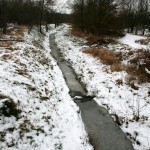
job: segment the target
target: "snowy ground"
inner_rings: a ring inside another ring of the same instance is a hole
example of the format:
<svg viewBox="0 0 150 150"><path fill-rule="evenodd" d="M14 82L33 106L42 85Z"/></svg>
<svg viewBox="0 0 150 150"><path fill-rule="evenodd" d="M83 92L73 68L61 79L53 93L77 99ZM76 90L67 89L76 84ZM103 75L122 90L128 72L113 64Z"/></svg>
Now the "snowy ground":
<svg viewBox="0 0 150 150"><path fill-rule="evenodd" d="M142 44L135 42L139 40L146 39L146 37L137 35L130 34L126 34L123 38L118 39L119 42L125 44L126 44L132 47L133 48L138 49L142 49L142 48L146 49L148 47L145 45L140 45Z"/></svg>
<svg viewBox="0 0 150 150"><path fill-rule="evenodd" d="M69 14L72 12L72 8L71 8L74 1L75 0L55 0L55 2L54 7L53 7L55 11L60 13Z"/></svg>
<svg viewBox="0 0 150 150"><path fill-rule="evenodd" d="M122 72L110 72L110 66L103 64L99 59L92 56L88 54L83 53L82 51L84 47L87 47L86 42L84 40L70 35L70 26L66 25L63 25L52 31L53 32L57 31L56 34L56 41L61 50L66 60L70 62L76 73L81 82L85 85L89 95L94 95L97 103L107 108L112 116L118 116L120 121L122 130L125 132L132 141L135 149L138 150L148 150L150 147L150 106L150 83L138 84L138 88L136 91L132 88L126 83L127 73L122 71ZM125 51L119 43L115 50L120 51ZM138 114L139 112L140 119L138 122L134 119ZM109 48L114 50L115 47L112 45L108 45ZM125 46L129 51L129 47ZM114 117L115 120L118 117Z"/></svg>
<svg viewBox="0 0 150 150"><path fill-rule="evenodd" d="M73 101L68 93L69 91L66 85L62 74L55 60L51 57L50 53L49 44L49 35L47 32L46 36L39 34L35 28L29 36L26 32L24 38L24 42L14 44L13 49L4 48L0 47L0 149L5 150L9 149L14 150L18 149L21 150L34 150L32 149L41 150L91 150L92 148L88 143L87 136L80 116L79 109Z"/></svg>

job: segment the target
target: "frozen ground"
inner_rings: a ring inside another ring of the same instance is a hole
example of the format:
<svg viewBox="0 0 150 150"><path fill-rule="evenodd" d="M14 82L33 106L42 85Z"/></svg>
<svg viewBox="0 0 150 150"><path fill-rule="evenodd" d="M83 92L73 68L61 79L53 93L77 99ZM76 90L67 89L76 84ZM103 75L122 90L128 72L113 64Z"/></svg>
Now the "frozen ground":
<svg viewBox="0 0 150 150"><path fill-rule="evenodd" d="M85 85L89 95L94 95L95 99L98 104L107 108L117 122L118 118L120 120L122 130L126 133L133 143L135 150L148 150L150 147L150 115L150 83L141 84L137 84L138 89L136 91L132 88L126 83L127 73L122 71L122 72L110 72L110 66L104 64L97 58L92 57L91 55L85 54L82 51L84 47L87 47L84 40L70 35L70 26L66 25L63 25L52 31L54 33L56 30L56 41L62 53L66 60L70 62L76 73L81 82ZM121 45L116 46L116 50L114 45L108 45L109 49L120 51L125 51ZM140 119L138 122L134 119L139 115ZM126 49L129 50L129 48Z"/></svg>
<svg viewBox="0 0 150 150"><path fill-rule="evenodd" d="M49 36L48 32L45 36L38 34L35 28L29 36L26 32L23 39L26 41L18 43L13 46L13 50L6 48L0 48L0 150L17 150L15 149L23 150L34 150L32 149L41 150L91 150L92 148L88 143L88 139L80 116L79 109L73 101L68 93L68 89L65 83L63 76L54 59L50 56L49 41Z"/></svg>

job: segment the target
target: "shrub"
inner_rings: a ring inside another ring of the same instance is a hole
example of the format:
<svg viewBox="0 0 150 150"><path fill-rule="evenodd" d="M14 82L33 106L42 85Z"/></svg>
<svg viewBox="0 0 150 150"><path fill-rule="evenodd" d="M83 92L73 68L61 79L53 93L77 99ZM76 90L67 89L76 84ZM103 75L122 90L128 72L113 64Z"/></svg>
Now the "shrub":
<svg viewBox="0 0 150 150"><path fill-rule="evenodd" d="M83 33L80 29L73 27L72 27L71 31L71 35L78 37L83 38L85 37L85 33Z"/></svg>
<svg viewBox="0 0 150 150"><path fill-rule="evenodd" d="M150 52L148 51L140 50L134 53L133 54L134 57L132 57L134 58L130 60L129 64L126 69L127 73L131 76L135 76L139 82L143 83L144 82L149 82L150 80L150 74L148 73L147 73L146 69L149 70L150 70Z"/></svg>
<svg viewBox="0 0 150 150"><path fill-rule="evenodd" d="M88 45L92 45L96 43L97 39L96 41L96 36L92 34L89 34L86 39L88 43Z"/></svg>

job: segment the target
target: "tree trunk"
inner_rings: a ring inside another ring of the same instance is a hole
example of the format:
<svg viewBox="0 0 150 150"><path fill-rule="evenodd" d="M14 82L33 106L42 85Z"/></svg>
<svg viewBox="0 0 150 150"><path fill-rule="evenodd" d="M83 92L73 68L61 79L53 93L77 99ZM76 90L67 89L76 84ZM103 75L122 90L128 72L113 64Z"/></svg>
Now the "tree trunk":
<svg viewBox="0 0 150 150"><path fill-rule="evenodd" d="M138 27L136 27L135 32L136 36L137 35L138 29Z"/></svg>
<svg viewBox="0 0 150 150"><path fill-rule="evenodd" d="M130 32L133 33L133 31L134 27L131 27Z"/></svg>
<svg viewBox="0 0 150 150"><path fill-rule="evenodd" d="M6 30L7 28L6 22L3 27L3 34L6 34Z"/></svg>
<svg viewBox="0 0 150 150"><path fill-rule="evenodd" d="M40 21L40 33L42 33L42 23L43 17L44 5L44 0L42 0L41 3L41 8Z"/></svg>
<svg viewBox="0 0 150 150"><path fill-rule="evenodd" d="M145 25L143 28L142 35L145 35Z"/></svg>
<svg viewBox="0 0 150 150"><path fill-rule="evenodd" d="M48 32L48 23L46 22L45 28L46 26L46 32Z"/></svg>

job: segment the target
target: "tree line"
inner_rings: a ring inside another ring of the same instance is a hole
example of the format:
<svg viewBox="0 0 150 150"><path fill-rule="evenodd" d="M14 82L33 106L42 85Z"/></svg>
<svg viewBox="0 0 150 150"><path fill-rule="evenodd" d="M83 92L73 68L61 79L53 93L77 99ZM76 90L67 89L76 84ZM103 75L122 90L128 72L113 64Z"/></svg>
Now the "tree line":
<svg viewBox="0 0 150 150"><path fill-rule="evenodd" d="M48 28L47 24L52 21L56 20L56 21L58 20L53 18L59 18L55 16L59 16L53 11L52 11L51 7L53 4L53 0L35 0L37 1L29 0L0 0L0 28L4 34L5 33L6 33L7 24L10 23L24 24L28 26L29 30L31 30L34 25L35 25L39 27L39 31L42 32L42 30L41 26L45 24L46 30L48 30Z"/></svg>
<svg viewBox="0 0 150 150"><path fill-rule="evenodd" d="M150 29L150 0L98 0L76 0L73 6L72 5L73 13L73 22L75 26L79 28L83 31L90 33L99 34L116 34L119 30L120 32L125 29L127 29L129 33L130 32L135 32L137 35L138 31L142 31L143 36L145 33L145 28Z"/></svg>
<svg viewBox="0 0 150 150"><path fill-rule="evenodd" d="M128 28L128 32L135 32L136 35L139 29L140 30L141 30L143 35L145 34L145 30L146 28L150 29L150 0L122 0L120 3L121 7L120 16L122 23L123 28Z"/></svg>
<svg viewBox="0 0 150 150"><path fill-rule="evenodd" d="M6 33L7 23L13 23L24 24L28 26L30 31L34 25L39 26L39 31L42 32L41 25L45 25L47 31L48 29L48 23L55 23L57 27L57 25L62 22L72 22L75 26L88 33L99 34L116 34L121 33L125 28L129 32L134 32L136 35L140 30L144 36L145 32L145 29L150 29L150 0L75 0L75 1L72 7L73 13L70 15L56 13L52 10L52 6L55 0L0 0L0 28L4 34Z"/></svg>

